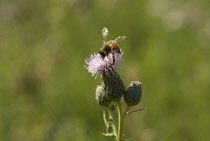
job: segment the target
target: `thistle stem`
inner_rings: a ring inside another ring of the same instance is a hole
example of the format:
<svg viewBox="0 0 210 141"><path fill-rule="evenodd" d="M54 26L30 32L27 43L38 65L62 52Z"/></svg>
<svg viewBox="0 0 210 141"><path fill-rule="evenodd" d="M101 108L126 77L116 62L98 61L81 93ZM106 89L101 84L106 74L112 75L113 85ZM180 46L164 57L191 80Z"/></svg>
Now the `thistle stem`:
<svg viewBox="0 0 210 141"><path fill-rule="evenodd" d="M108 124L107 117L106 116L106 112L104 108L103 112L103 116L104 122L107 127Z"/></svg>
<svg viewBox="0 0 210 141"><path fill-rule="evenodd" d="M123 130L124 116L122 111L121 102L119 101L117 106L118 114L118 134L117 141L123 141Z"/></svg>
<svg viewBox="0 0 210 141"><path fill-rule="evenodd" d="M127 106L127 107L123 114L124 116L124 118L127 114L129 110L130 106Z"/></svg>
<svg viewBox="0 0 210 141"><path fill-rule="evenodd" d="M132 111L127 111L126 114L129 114L135 112L144 110L144 108L142 109L140 109Z"/></svg>
<svg viewBox="0 0 210 141"><path fill-rule="evenodd" d="M114 131L114 135L117 136L116 124L112 111L111 112L108 108L109 118L109 122L111 122L113 126Z"/></svg>

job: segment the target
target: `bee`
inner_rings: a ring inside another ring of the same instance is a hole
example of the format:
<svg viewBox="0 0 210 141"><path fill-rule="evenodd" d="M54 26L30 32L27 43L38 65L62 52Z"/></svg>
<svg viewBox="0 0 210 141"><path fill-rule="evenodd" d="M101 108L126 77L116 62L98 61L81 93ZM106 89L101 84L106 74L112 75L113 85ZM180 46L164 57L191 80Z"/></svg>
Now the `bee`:
<svg viewBox="0 0 210 141"><path fill-rule="evenodd" d="M108 34L108 30L107 28L103 28L102 33L103 40L103 44L100 49L98 53L100 54L102 58L104 58L110 54L111 53L114 55L114 53L121 53L121 50L118 44L119 42L123 41L126 37L127 36L122 36L118 37L114 40L113 40L106 42L106 38ZM114 56L113 57L114 60ZM114 61L115 63L115 60Z"/></svg>

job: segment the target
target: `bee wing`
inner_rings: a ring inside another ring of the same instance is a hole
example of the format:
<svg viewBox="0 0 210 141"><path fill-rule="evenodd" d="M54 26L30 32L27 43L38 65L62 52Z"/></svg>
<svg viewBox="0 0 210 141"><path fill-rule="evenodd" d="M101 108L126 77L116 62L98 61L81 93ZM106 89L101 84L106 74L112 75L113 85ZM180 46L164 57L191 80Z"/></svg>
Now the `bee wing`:
<svg viewBox="0 0 210 141"><path fill-rule="evenodd" d="M118 43L122 41L127 37L125 36L120 36L118 37L114 40L114 41Z"/></svg>
<svg viewBox="0 0 210 141"><path fill-rule="evenodd" d="M103 43L107 42L106 41L106 37L108 36L108 32L109 32L107 28L105 26L102 30L102 33Z"/></svg>

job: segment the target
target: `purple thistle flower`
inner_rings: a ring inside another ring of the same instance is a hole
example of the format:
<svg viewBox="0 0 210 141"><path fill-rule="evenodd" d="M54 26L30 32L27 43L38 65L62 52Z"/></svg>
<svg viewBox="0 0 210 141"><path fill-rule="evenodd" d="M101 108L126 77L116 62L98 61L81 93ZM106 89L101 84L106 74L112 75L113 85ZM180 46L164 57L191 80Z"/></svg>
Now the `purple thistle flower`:
<svg viewBox="0 0 210 141"><path fill-rule="evenodd" d="M90 58L85 60L85 64L86 62L87 66L85 66L88 71L88 72L92 73L92 76L96 75L97 78L97 75L101 75L104 72L106 72L110 69L114 68L116 66L120 65L122 61L122 57L123 53L122 54L118 53L109 54L107 57L106 55L103 59L99 53L94 53L94 54L90 56Z"/></svg>

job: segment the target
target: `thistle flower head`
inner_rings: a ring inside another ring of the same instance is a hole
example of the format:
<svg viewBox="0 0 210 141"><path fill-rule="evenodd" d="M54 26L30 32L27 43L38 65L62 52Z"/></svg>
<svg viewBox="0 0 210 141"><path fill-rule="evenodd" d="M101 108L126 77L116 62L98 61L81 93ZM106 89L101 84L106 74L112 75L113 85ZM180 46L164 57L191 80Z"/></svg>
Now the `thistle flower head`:
<svg viewBox="0 0 210 141"><path fill-rule="evenodd" d="M95 91L96 96L96 100L98 104L102 106L106 106L111 102L107 95L107 93L105 91L104 87L102 85L98 85L96 89L96 93Z"/></svg>
<svg viewBox="0 0 210 141"><path fill-rule="evenodd" d="M122 60L122 58L123 52L122 54L118 53L110 53L107 57L106 55L103 59L102 56L98 53L94 53L94 54L90 56L90 58L85 60L85 64L86 62L87 66L85 66L88 71L88 72L92 73L92 76L97 75L95 76L100 75L102 75L103 72L107 72L108 70L113 68L121 64Z"/></svg>
<svg viewBox="0 0 210 141"><path fill-rule="evenodd" d="M142 94L142 83L138 81L135 81L131 82L131 83L126 90L124 97L125 102L128 106L132 106L137 105L140 101Z"/></svg>
<svg viewBox="0 0 210 141"><path fill-rule="evenodd" d="M125 87L120 77L116 71L115 69L110 69L105 73L103 73L101 77L102 79L101 84L102 82L102 87L103 85L106 93L107 93L108 97L111 101L116 101L116 102L120 100L120 98L124 95L125 91Z"/></svg>

